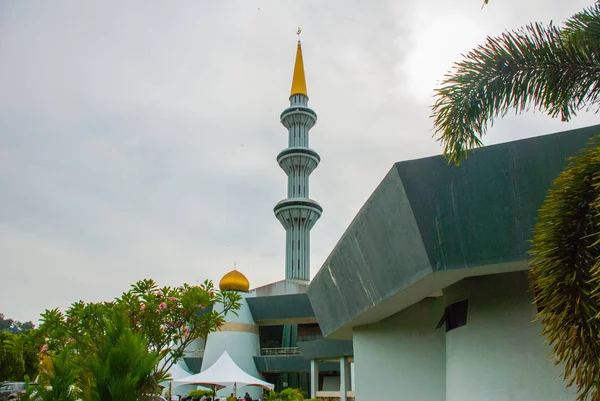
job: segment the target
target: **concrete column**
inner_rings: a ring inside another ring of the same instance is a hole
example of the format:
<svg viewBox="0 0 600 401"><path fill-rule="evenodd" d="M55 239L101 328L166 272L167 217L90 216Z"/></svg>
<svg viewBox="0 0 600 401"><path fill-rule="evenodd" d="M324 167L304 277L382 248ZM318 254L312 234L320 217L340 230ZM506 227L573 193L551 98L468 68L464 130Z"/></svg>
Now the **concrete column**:
<svg viewBox="0 0 600 401"><path fill-rule="evenodd" d="M344 356L345 357L340 357L340 383L341 401L347 401L347 391L351 391L351 374L350 363L348 357Z"/></svg>
<svg viewBox="0 0 600 401"><path fill-rule="evenodd" d="M311 385L311 398L316 398L316 393L319 389L319 368L318 361L314 359L312 360L311 361L311 377L310 375L311 382L310 387Z"/></svg>

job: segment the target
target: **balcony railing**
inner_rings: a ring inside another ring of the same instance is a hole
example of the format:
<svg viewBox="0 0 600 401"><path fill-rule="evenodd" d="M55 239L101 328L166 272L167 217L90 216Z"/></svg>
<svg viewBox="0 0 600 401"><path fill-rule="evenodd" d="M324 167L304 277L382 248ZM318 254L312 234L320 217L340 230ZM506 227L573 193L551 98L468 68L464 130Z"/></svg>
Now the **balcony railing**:
<svg viewBox="0 0 600 401"><path fill-rule="evenodd" d="M189 350L184 351L184 358L202 358L204 357L205 349L197 349L195 350Z"/></svg>
<svg viewBox="0 0 600 401"><path fill-rule="evenodd" d="M279 356L296 355L300 355L301 353L299 348L297 347L290 347L286 348L261 348L260 352L261 356Z"/></svg>

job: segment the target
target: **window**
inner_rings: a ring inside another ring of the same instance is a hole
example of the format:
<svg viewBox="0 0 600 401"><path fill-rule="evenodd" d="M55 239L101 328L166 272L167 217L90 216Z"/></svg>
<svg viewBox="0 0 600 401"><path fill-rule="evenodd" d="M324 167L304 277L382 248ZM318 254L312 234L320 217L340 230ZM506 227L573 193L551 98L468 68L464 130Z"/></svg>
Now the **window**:
<svg viewBox="0 0 600 401"><path fill-rule="evenodd" d="M436 328L441 328L445 323L446 332L467 324L468 306L468 300L467 299L457 302L446 307L444 314L441 319Z"/></svg>

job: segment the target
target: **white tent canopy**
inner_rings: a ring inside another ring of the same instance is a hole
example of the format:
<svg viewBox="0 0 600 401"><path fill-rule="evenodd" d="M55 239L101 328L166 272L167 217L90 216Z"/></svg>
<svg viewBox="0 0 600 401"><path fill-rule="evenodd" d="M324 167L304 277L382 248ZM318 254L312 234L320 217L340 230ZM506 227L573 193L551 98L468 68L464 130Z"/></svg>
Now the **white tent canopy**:
<svg viewBox="0 0 600 401"><path fill-rule="evenodd" d="M171 366L171 367L168 372L170 373L170 380L172 381L176 381L183 378L190 376L191 373L186 370L178 364L176 363Z"/></svg>
<svg viewBox="0 0 600 401"><path fill-rule="evenodd" d="M209 386L229 387L246 386L258 386L270 390L274 389L274 385L254 377L244 371L234 362L225 350L215 363L203 372L176 380L174 381L174 385L189 384L193 384Z"/></svg>

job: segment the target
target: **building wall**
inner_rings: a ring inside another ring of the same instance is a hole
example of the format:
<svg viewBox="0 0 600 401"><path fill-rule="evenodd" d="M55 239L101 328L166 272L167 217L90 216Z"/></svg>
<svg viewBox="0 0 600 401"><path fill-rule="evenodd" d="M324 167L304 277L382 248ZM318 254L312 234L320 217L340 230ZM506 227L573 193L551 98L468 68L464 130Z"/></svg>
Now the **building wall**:
<svg viewBox="0 0 600 401"><path fill-rule="evenodd" d="M232 313L228 313L226 317L226 322L222 330L210 333L206 342L206 347L202 364L202 371L204 371L214 364L225 350L239 367L249 374L260 379L261 377L254 362L254 357L259 355L260 347L259 341L258 328L255 323L245 298L241 299L241 306L236 315ZM238 387L237 392L237 396L243 396L246 391L254 398L259 398L262 394L262 389L255 387ZM220 395L225 396L230 394L233 390L231 389L225 389L217 393Z"/></svg>
<svg viewBox="0 0 600 401"><path fill-rule="evenodd" d="M532 295L528 290L527 272L513 272L465 279L445 289L444 298L447 305L468 298L467 324L446 333L446 375L446 401L554 401L575 400L573 392L566 389L559 367L555 367L548 357L551 348L542 341L540 323L535 321L536 311Z"/></svg>
<svg viewBox="0 0 600 401"><path fill-rule="evenodd" d="M445 347L444 330L435 328L443 313L443 300L439 298L426 298L418 303L376 324L355 328L353 333L354 345L355 392L357 401L365 400L445 401L446 379Z"/></svg>

